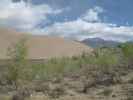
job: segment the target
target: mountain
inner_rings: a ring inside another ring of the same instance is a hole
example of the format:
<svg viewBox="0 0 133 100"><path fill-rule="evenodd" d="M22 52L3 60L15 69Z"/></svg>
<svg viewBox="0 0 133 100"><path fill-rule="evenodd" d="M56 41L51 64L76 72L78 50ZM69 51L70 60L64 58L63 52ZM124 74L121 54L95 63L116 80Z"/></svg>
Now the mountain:
<svg viewBox="0 0 133 100"><path fill-rule="evenodd" d="M114 47L119 45L121 43L119 42L118 42L110 40L106 40L99 38L88 38L82 41L81 42L94 48L101 47Z"/></svg>
<svg viewBox="0 0 133 100"><path fill-rule="evenodd" d="M26 43L28 47L28 51L29 53L28 58L31 59L42 59L56 57L61 57L68 56L66 57L76 56L82 54L82 52L91 52L93 49L90 47L89 47L82 43L70 40L65 39L63 38L48 36L29 35L28 35L25 33L18 32L15 30L3 28L0 28L0 59L4 59L8 58L7 53L7 51L8 47L20 40L24 36L28 38Z"/></svg>

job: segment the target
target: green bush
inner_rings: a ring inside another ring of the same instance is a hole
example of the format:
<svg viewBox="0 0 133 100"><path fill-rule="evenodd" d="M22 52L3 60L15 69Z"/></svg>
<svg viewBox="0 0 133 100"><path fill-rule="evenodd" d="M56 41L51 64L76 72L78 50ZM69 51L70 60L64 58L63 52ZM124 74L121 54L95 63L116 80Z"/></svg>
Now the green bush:
<svg viewBox="0 0 133 100"><path fill-rule="evenodd" d="M133 43L125 43L119 46L121 49L124 56L128 62L129 63L133 64L132 62L133 60Z"/></svg>
<svg viewBox="0 0 133 100"><path fill-rule="evenodd" d="M72 72L73 72L79 69L80 67L81 62L79 58L76 59L64 57L62 58L54 58L50 59L44 63L42 64L35 64L37 65L33 64L32 67L32 71L34 79L40 79L42 80L47 79L53 77L62 77L65 73Z"/></svg>
<svg viewBox="0 0 133 100"><path fill-rule="evenodd" d="M96 55L90 58L92 59L90 59L92 64L95 64L100 66L104 66L108 67L109 66L113 66L119 64L120 57L119 59L119 57L116 53L116 49L110 48L103 48L101 49L102 48L95 50L94 55Z"/></svg>

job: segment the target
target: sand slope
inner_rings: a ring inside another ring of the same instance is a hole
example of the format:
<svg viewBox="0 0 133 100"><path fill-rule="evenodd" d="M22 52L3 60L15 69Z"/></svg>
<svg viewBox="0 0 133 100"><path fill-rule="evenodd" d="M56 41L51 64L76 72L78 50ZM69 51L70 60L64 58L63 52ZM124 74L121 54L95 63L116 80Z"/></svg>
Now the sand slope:
<svg viewBox="0 0 133 100"><path fill-rule="evenodd" d="M57 37L43 36L27 35L28 34L21 33L11 29L0 28L0 59L6 59L7 57L7 48L12 45L11 44L15 43L19 40L24 36L28 37L27 44L29 49L28 50L29 54L28 57L32 59L42 59L54 57L72 56L75 56L81 54L83 52L88 52L88 53L92 51L92 48L90 48L87 46L81 43Z"/></svg>

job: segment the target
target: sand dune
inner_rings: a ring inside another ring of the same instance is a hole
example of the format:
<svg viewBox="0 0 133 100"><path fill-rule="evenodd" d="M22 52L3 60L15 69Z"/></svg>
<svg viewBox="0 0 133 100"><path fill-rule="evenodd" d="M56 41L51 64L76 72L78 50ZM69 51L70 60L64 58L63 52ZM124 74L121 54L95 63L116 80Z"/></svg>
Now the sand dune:
<svg viewBox="0 0 133 100"><path fill-rule="evenodd" d="M92 48L90 48L87 46L81 43L57 37L43 36L28 35L11 29L0 28L0 59L6 59L8 57L7 54L7 49L12 43L16 43L19 40L24 36L26 36L28 37L27 44L29 49L28 50L29 54L28 57L32 59L42 59L54 57L57 57L70 56L68 57L80 55L83 52L88 52L88 53L92 51Z"/></svg>

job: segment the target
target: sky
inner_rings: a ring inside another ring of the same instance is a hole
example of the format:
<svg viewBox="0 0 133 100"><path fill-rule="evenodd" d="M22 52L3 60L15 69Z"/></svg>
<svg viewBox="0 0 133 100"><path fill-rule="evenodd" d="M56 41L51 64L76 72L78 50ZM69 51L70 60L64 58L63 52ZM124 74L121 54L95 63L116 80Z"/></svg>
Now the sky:
<svg viewBox="0 0 133 100"><path fill-rule="evenodd" d="M132 14L133 6L133 0L1 0L0 5L0 27L7 27L14 28L17 30L25 32L34 34L35 35L45 35L58 36L73 39L82 40L86 38L101 38L107 40L111 40L123 42L128 41L133 41L133 12Z"/></svg>

